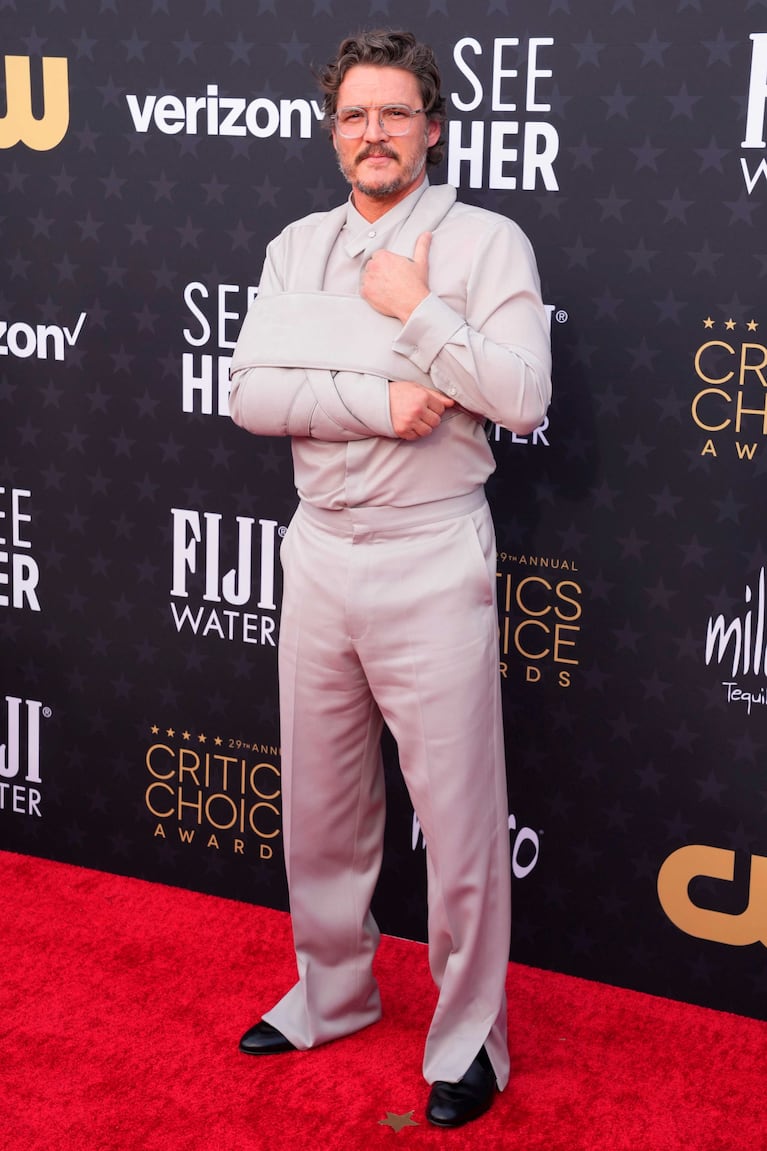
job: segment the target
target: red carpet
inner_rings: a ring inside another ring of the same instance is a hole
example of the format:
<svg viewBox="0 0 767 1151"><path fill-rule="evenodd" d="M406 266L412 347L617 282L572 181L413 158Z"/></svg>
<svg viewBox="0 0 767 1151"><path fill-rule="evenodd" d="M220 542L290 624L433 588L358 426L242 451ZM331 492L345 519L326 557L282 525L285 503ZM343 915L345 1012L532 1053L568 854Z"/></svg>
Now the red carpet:
<svg viewBox="0 0 767 1151"><path fill-rule="evenodd" d="M261 1059L238 1055L237 1038L294 978L288 916L235 902L13 854L0 853L0 903L3 977L0 993L0 1147L5 1151L348 1151L373 1148L523 1149L531 1151L763 1151L767 1146L765 1111L767 1024L515 965L509 970L513 1081L487 1116L463 1129L445 1132L427 1126L422 1116L428 1090L420 1075L421 1046L434 1000L423 945L384 939L378 965L386 1016L375 1028L314 1052ZM387 1127L379 1121L412 1111L417 1126Z"/></svg>

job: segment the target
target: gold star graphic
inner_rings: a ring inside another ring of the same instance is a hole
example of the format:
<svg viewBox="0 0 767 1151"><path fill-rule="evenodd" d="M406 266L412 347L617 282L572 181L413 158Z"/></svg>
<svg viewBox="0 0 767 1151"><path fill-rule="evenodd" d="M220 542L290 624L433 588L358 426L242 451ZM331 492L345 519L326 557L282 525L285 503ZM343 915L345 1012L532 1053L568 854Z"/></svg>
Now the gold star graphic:
<svg viewBox="0 0 767 1151"><path fill-rule="evenodd" d="M704 327L708 329L712 329L714 325L714 321L709 315L704 321Z"/></svg>
<svg viewBox="0 0 767 1151"><path fill-rule="evenodd" d="M747 323L747 329L750 331L757 331L759 324L753 320Z"/></svg>
<svg viewBox="0 0 767 1151"><path fill-rule="evenodd" d="M159 727L156 725L152 725L150 730L153 735L157 735L159 732Z"/></svg>
<svg viewBox="0 0 767 1151"><path fill-rule="evenodd" d="M173 738L175 735L175 730L172 728L167 728L166 730L166 734L168 738Z"/></svg>
<svg viewBox="0 0 767 1151"><path fill-rule="evenodd" d="M182 738L186 741L188 741L191 737L191 733L187 730L185 730L182 734Z"/></svg>
<svg viewBox="0 0 767 1151"><path fill-rule="evenodd" d="M217 736L214 741L216 747L217 746L221 746L223 742L222 738Z"/></svg>
<svg viewBox="0 0 767 1151"><path fill-rule="evenodd" d="M199 734L198 737L198 741L200 744L204 744L207 740L207 738L205 734Z"/></svg>
<svg viewBox="0 0 767 1151"><path fill-rule="evenodd" d="M736 322L730 318L725 322L725 326L727 330L733 330L736 326Z"/></svg>
<svg viewBox="0 0 767 1151"><path fill-rule="evenodd" d="M399 1132L403 1128L411 1126L418 1126L419 1124L412 1119L414 1109L404 1114L400 1115L394 1113L388 1112L385 1119L379 1121L379 1125L386 1125L391 1127L395 1132Z"/></svg>

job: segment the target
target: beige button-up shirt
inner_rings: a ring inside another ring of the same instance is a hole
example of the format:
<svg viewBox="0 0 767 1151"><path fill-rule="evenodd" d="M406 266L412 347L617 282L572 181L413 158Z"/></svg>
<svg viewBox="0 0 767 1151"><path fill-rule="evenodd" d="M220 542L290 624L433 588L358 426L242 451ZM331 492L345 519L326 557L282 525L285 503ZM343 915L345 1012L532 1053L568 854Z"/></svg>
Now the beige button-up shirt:
<svg viewBox="0 0 767 1151"><path fill-rule="evenodd" d="M496 466L482 426L486 418L524 435L540 423L551 399L549 329L532 248L518 226L501 215L455 202L433 232L429 261L429 295L402 326L396 321L392 350L414 365L414 377L428 376L432 386L454 399L460 408L447 410L433 434L411 442L396 438L391 422L387 376L348 370L313 372L303 367L258 365L258 349L237 347L233 356L230 407L234 421L255 434L292 436L296 487L301 498L326 509L375 505L406 507L468 493L482 485ZM360 272L374 250L390 247L429 186L426 182L373 224L364 219L349 200L344 221L330 248L321 289L338 296L358 296ZM294 289L301 267L329 216L317 213L291 224L269 246L256 302ZM296 347L301 346L302 325L295 327Z"/></svg>

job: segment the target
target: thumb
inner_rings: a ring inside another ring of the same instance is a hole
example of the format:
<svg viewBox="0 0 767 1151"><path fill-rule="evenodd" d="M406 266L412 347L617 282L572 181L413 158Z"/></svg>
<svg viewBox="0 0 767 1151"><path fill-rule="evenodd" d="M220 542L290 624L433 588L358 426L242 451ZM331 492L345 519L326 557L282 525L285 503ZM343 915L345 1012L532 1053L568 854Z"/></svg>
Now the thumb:
<svg viewBox="0 0 767 1151"><path fill-rule="evenodd" d="M455 405L455 399L436 389L427 389L436 400L440 401L445 408L449 408Z"/></svg>
<svg viewBox="0 0 767 1151"><path fill-rule="evenodd" d="M418 238L415 245L413 257L414 263L420 267L424 273L428 272L429 253L432 240L432 232L424 232Z"/></svg>

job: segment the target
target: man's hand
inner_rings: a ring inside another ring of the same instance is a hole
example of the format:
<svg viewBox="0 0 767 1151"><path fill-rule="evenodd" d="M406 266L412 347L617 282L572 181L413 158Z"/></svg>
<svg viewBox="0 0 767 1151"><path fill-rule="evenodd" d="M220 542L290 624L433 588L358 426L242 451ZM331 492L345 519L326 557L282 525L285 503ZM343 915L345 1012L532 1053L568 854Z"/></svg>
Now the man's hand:
<svg viewBox="0 0 767 1151"><path fill-rule="evenodd" d="M398 318L404 324L418 305L429 295L428 272L429 251L433 234L426 232L420 235L416 243L413 260L383 249L376 251L364 267L361 283L361 296L379 313Z"/></svg>
<svg viewBox="0 0 767 1151"><path fill-rule="evenodd" d="M389 388L390 412L395 433L398 438L412 441L429 435L440 424L443 413L454 405L455 401L435 390L410 381L390 381Z"/></svg>

